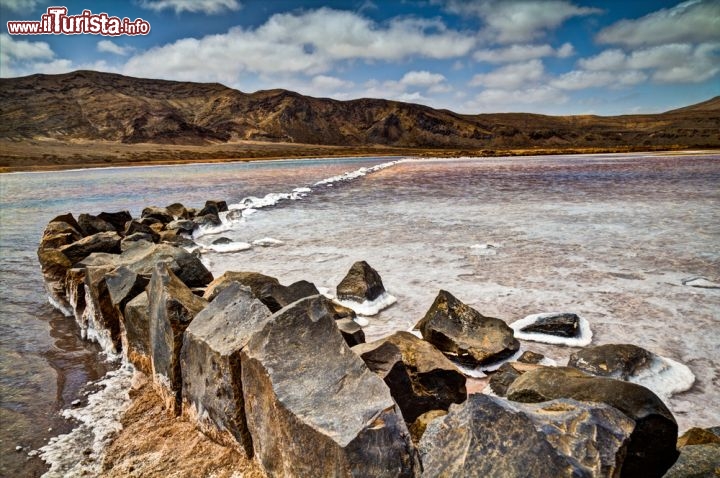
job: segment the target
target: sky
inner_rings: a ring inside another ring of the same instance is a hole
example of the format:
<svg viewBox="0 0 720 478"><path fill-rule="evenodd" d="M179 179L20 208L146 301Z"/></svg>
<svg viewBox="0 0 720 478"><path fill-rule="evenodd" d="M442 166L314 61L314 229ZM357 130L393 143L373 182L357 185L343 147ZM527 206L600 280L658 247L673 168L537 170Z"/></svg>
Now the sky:
<svg viewBox="0 0 720 478"><path fill-rule="evenodd" d="M218 82L247 93L265 89L283 88L309 95L343 100L366 97L392 99L449 109L460 113L525 112L559 115L657 113L720 96L720 0L665 1L601 0L439 0L412 1L176 0L80 1L0 0L0 77L11 77L89 69L139 77L202 82ZM147 35L104 36L95 34L9 35L7 21L40 20L50 6L66 6L69 15L80 15L84 9L121 18L144 19L151 27Z"/></svg>

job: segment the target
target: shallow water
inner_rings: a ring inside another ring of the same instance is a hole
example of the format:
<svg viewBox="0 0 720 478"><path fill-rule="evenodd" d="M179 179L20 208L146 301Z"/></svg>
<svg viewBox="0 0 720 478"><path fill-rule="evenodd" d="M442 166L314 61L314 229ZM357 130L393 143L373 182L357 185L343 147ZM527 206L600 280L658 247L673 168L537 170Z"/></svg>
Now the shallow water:
<svg viewBox="0 0 720 478"><path fill-rule="evenodd" d="M407 161L348 182L317 186L306 197L262 209L220 235L248 243L270 236L283 244L231 253L205 253L204 260L217 276L226 270L253 270L276 276L285 284L304 278L332 291L355 260L366 260L379 271L387 288L397 299L397 303L371 319L365 334L372 340L395 330L408 329L422 317L441 287L482 312L511 322L533 313L559 310L577 313L590 322L594 343L631 342L688 365L698 379L691 391L672 397L670 404L682 429L720 424L720 347L720 290L682 286L682 279L696 275L720 281L720 156L597 155L593 156ZM0 475L31 476L44 470L38 459L28 461L25 454L66 425L57 412L78 397L83 383L100 377L107 367L96 360L96 349L79 341L76 327L47 304L34 251L45 224L56 214L128 210L136 216L144 206L177 203L200 207L206 199L224 199L233 204L247 197L308 187L325 178L389 160L369 159L218 164L0 175L0 251L3 273L0 277L0 418L4 427L0 448ZM573 348L523 342L524 348L540 351L564 365ZM220 236L206 235L197 240L206 244ZM15 453L16 445L26 446L24 453Z"/></svg>

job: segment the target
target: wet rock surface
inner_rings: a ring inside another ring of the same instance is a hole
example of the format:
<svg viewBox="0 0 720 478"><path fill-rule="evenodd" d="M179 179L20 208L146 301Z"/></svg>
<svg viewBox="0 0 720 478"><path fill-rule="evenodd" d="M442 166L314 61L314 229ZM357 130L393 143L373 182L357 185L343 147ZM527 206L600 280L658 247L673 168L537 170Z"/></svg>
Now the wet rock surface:
<svg viewBox="0 0 720 478"><path fill-rule="evenodd" d="M664 476L664 478L716 478L720 472L720 444L712 443L713 444L693 445L686 446L680 449L680 454L677 460Z"/></svg>
<svg viewBox="0 0 720 478"><path fill-rule="evenodd" d="M463 477L467 476L540 477L617 476L623 465L624 452L634 425L632 420L608 405L584 403L572 400L555 400L535 405L512 403L490 396L478 394L469 397L465 403L452 406L447 416L430 422L419 444L425 476Z"/></svg>
<svg viewBox="0 0 720 478"><path fill-rule="evenodd" d="M513 331L503 320L484 316L479 312L463 303L446 291L441 290L423 319L414 327L422 333L424 339L431 343L443 352L463 363L472 366L477 366L505 358L510 356L519 349L519 343L514 337Z"/></svg>

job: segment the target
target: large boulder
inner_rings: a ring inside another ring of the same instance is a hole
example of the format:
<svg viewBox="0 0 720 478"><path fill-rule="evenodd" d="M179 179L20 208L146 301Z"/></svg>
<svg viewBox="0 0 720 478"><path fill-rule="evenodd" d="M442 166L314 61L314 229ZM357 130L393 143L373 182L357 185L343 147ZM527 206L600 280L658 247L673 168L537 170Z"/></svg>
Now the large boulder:
<svg viewBox="0 0 720 478"><path fill-rule="evenodd" d="M276 312L282 308L303 298L318 295L319 292L315 285L305 280L300 280L288 286L279 285L272 285L261 293L260 299L272 312Z"/></svg>
<svg viewBox="0 0 720 478"><path fill-rule="evenodd" d="M205 433L228 445L240 445L250 458L253 454L252 443L245 418L240 352L253 334L261 329L271 316L270 311L252 293L249 289L236 282L230 284L203 310L198 314L185 331L181 359L183 411L196 421Z"/></svg>
<svg viewBox="0 0 720 478"><path fill-rule="evenodd" d="M72 267L72 263L63 253L56 249L46 248L48 249L39 249L37 253L40 264L46 290L51 303L67 316L72 316L72 311L71 306L67 300L65 288L65 278L68 270Z"/></svg>
<svg viewBox="0 0 720 478"><path fill-rule="evenodd" d="M124 230L124 234L126 238L134 237L138 238L137 234L142 234L150 237L149 242L159 242L159 234L152 228L147 224L142 223L138 220L132 220L126 223Z"/></svg>
<svg viewBox="0 0 720 478"><path fill-rule="evenodd" d="M376 270L371 267L366 261L358 261L353 264L346 275L338 285L336 291L338 300L349 300L358 302L371 301L377 298L385 292L381 277Z"/></svg>
<svg viewBox="0 0 720 478"><path fill-rule="evenodd" d="M706 429L695 427L689 429L678 438L677 444L678 450L686 446L698 445L714 443L720 444L720 437L714 433L710 429Z"/></svg>
<svg viewBox="0 0 720 478"><path fill-rule="evenodd" d="M362 360L349 349L337 329L331 308L325 298L316 296L301 300L275 313L260 331L254 334L242 352L242 379L248 428L251 434L256 455L270 476L371 476L375 477L418 476L419 468L416 453L401 414L382 379L368 369Z"/></svg>
<svg viewBox="0 0 720 478"><path fill-rule="evenodd" d="M234 282L237 282L250 288L255 296L259 298L263 297L271 287L280 284L276 278L255 272L240 272L228 271L212 281L207 287L204 296L206 300L211 301L224 289Z"/></svg>
<svg viewBox="0 0 720 478"><path fill-rule="evenodd" d="M583 403L571 400L556 400L536 405L510 403L500 398L475 393L462 405L453 405L447 415L430 423L419 443L425 476L462 477L473 476L553 478L564 477L617 477L623 465L626 447L634 422L608 405Z"/></svg>
<svg viewBox="0 0 720 478"><path fill-rule="evenodd" d="M447 291L441 290L430 308L422 320L414 327L420 331L424 339L431 343L444 353L464 364L471 366L482 365L509 357L519 349L520 344L514 337L513 331L503 320L484 316L479 312L463 303Z"/></svg>
<svg viewBox="0 0 720 478"><path fill-rule="evenodd" d="M608 344L581 349L571 354L567 365L592 375L601 376L625 380L650 366L654 354L640 347L630 344Z"/></svg>
<svg viewBox="0 0 720 478"><path fill-rule="evenodd" d="M148 288L150 324L150 346L153 381L167 408L177 416L181 410L181 402L182 379L180 367L180 356L184 332L193 319L206 305L207 301L195 295L172 271L165 262L159 262L155 267Z"/></svg>
<svg viewBox="0 0 720 478"><path fill-rule="evenodd" d="M412 424L420 415L431 410L447 410L452 403L461 403L467 398L466 379L456 366L431 344L408 332L403 331L374 342L355 346L352 350L362 358L370 369L381 377L388 386L393 397L398 404L407 423Z"/></svg>
<svg viewBox="0 0 720 478"><path fill-rule="evenodd" d="M174 203L169 205L165 208L172 216L181 219L190 219L192 216L188 210L183 204L179 203Z"/></svg>
<svg viewBox="0 0 720 478"><path fill-rule="evenodd" d="M97 218L106 222L112 225L117 232L122 232L125 228L126 223L132 219L131 215L127 210L110 213L102 212L96 216Z"/></svg>
<svg viewBox="0 0 720 478"><path fill-rule="evenodd" d="M622 471L622 476L627 477L638 476L661 477L674 462L677 457L676 445L678 426L672 414L660 399L647 388L628 382L600 377L595 377L569 367L543 367L522 374L508 387L507 399L520 402L533 403L563 398L567 398L583 401L604 403L616 408L636 422L627 449L627 455Z"/></svg>
<svg viewBox="0 0 720 478"><path fill-rule="evenodd" d="M61 247L59 251L65 255L72 264L76 264L88 256L92 253L99 252L118 254L120 253L120 245L121 237L114 230L109 232L102 232L89 236L83 238L73 243Z"/></svg>
<svg viewBox="0 0 720 478"><path fill-rule="evenodd" d="M131 300L125 306L122 321L124 332L122 335L122 341L123 353L129 362L133 364L137 369L146 374L152 375L150 337L150 326L149 303L147 292L142 292Z"/></svg>

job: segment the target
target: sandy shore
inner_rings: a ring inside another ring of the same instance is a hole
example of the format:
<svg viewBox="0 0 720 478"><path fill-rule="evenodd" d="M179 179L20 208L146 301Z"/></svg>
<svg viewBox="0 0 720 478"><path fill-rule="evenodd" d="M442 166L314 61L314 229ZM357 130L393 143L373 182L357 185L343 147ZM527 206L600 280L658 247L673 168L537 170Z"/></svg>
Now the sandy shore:
<svg viewBox="0 0 720 478"><path fill-rule="evenodd" d="M238 451L215 443L199 431L185 418L175 418L166 411L146 376L136 371L135 384L129 393L132 401L130 406L121 419L122 429L116 436L106 450L99 476L111 478L130 477L204 477L227 478L233 477L254 478L262 478L266 476L256 462L248 459Z"/></svg>
<svg viewBox="0 0 720 478"><path fill-rule="evenodd" d="M335 146L291 143L275 143L248 141L202 145L128 144L112 142L99 142L83 141L63 142L51 139L16 140L0 139L0 173L27 171L50 171L85 168L158 165L197 163L215 163L260 160L336 157L406 156L427 157L459 157L464 156L485 157L566 154L618 153L648 151L648 147L598 148L523 149L480 150L423 148L406 148L377 145L373 146ZM682 153L682 147L675 150Z"/></svg>

